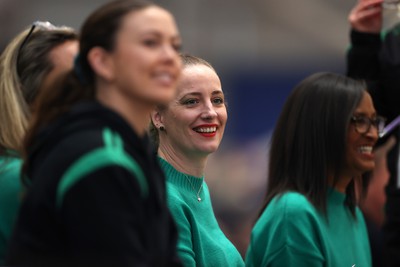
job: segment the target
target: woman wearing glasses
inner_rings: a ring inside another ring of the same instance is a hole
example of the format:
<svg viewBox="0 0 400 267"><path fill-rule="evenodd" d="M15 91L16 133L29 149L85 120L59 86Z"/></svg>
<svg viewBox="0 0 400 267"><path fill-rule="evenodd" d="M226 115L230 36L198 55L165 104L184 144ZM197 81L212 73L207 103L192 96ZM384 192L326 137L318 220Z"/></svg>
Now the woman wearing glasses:
<svg viewBox="0 0 400 267"><path fill-rule="evenodd" d="M374 266L400 266L400 191L400 174L399 170L400 154L400 131L398 126L400 111L399 101L400 97L400 37L399 33L400 25L398 18L400 1L396 0L358 0L349 14L348 18L351 29L350 34L351 47L347 54L347 75L353 78L367 80L367 85L379 113L386 117L390 123L396 124L386 136L396 138L395 146L387 153L387 167L390 176L384 191L377 195L386 200L384 210L375 210L375 213L383 213L384 219L383 226L376 221L370 220L370 228L377 245L373 246ZM383 30L384 22L390 21L391 16L397 20L388 28ZM378 179L385 179L381 175Z"/></svg>
<svg viewBox="0 0 400 267"><path fill-rule="evenodd" d="M47 22L35 22L31 27L18 34L7 46L0 57L0 167L0 266L4 264L5 252L22 198L22 188L20 171L21 167L21 158L22 140L27 128L33 104L40 87L44 84L49 82L60 73L72 69L74 58L78 50L77 34L69 27L56 27Z"/></svg>
<svg viewBox="0 0 400 267"><path fill-rule="evenodd" d="M258 220L253 229L249 248L246 257L246 266L305 266L309 267L324 266L328 267L343 266L371 266L371 258L368 238L365 223L357 204L359 193L355 191L355 183L360 181L362 174L374 168L373 148L383 127L382 119L377 116L370 96L366 91L365 84L340 75L331 73L317 73L306 78L292 91L285 104L273 134L270 153L268 182L265 205Z"/></svg>
<svg viewBox="0 0 400 267"><path fill-rule="evenodd" d="M96 10L87 18L80 32L79 54L75 61L74 70L49 85L45 93L38 96L32 127L29 129L24 148L25 156L24 170L31 184L21 209L11 242L8 257L8 265L29 266L180 266L176 256L176 229L166 204L165 189L165 179L146 135L151 111L158 105L166 104L173 98L181 71L181 63L178 52L182 42L174 19L170 12L145 0L110 1Z"/></svg>

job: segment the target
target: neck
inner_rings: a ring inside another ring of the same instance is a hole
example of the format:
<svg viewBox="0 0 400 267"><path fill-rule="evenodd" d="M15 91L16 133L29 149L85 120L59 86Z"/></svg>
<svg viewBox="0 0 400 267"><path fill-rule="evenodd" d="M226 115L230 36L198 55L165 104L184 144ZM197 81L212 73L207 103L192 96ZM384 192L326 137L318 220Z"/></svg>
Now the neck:
<svg viewBox="0 0 400 267"><path fill-rule="evenodd" d="M335 181L333 176L330 176L328 179L330 187L331 186L341 193L345 193L346 191L346 189L349 184L353 179L351 176L345 176L341 175L337 181Z"/></svg>
<svg viewBox="0 0 400 267"><path fill-rule="evenodd" d="M197 177L203 177L207 160L207 156L198 157L194 156L190 156L182 154L173 149L170 149L161 143L160 144L158 152L160 157L161 157L174 167L177 171Z"/></svg>
<svg viewBox="0 0 400 267"><path fill-rule="evenodd" d="M146 134L150 121L150 112L154 109L154 105L152 105L145 103L139 99L122 94L120 90L115 88L110 88L111 86L102 89L99 85L97 96L98 101L107 107L121 115L128 123L139 136L143 136Z"/></svg>

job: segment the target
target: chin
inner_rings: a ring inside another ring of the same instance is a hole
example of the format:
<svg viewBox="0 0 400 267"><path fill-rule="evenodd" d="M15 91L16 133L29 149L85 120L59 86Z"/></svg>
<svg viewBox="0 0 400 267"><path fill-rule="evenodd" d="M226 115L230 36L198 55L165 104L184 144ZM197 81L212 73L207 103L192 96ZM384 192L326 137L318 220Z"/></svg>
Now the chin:
<svg viewBox="0 0 400 267"><path fill-rule="evenodd" d="M201 151L201 153L207 154L211 154L217 151L218 147L208 147L206 148L202 147L204 148L199 148L199 151Z"/></svg>
<svg viewBox="0 0 400 267"><path fill-rule="evenodd" d="M373 171L375 167L375 163L370 163L372 164L366 164L362 166L360 166L360 171L361 169L362 174L368 172Z"/></svg>

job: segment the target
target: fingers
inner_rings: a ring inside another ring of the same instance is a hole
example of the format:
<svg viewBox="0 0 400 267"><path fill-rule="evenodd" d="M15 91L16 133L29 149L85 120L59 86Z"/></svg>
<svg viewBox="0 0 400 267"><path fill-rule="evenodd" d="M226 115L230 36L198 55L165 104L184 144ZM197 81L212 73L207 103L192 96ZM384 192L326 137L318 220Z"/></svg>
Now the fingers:
<svg viewBox="0 0 400 267"><path fill-rule="evenodd" d="M377 33L381 30L382 22L382 4L383 0L359 0L355 7L351 11L348 17L348 19L352 28L359 31L366 32Z"/></svg>
<svg viewBox="0 0 400 267"><path fill-rule="evenodd" d="M350 16L362 17L369 16L372 14L374 14L382 11L382 4L383 0L360 0L356 6L354 7L350 13Z"/></svg>
<svg viewBox="0 0 400 267"><path fill-rule="evenodd" d="M393 136L391 136L382 146L382 148L385 154L393 148L396 142L396 138Z"/></svg>
<svg viewBox="0 0 400 267"><path fill-rule="evenodd" d="M391 136L386 142L375 149L374 153L376 158L380 158L385 157L388 152L393 148L396 143L396 138L393 136Z"/></svg>

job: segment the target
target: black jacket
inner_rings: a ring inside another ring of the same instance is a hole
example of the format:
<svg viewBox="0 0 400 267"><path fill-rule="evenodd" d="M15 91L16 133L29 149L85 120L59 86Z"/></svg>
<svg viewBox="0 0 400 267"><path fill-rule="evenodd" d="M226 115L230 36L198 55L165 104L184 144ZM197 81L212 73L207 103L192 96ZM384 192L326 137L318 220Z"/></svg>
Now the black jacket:
<svg viewBox="0 0 400 267"><path fill-rule="evenodd" d="M7 265L43 266L181 266L176 257L176 229L166 205L165 179L147 137L143 138L138 137L129 125L117 114L97 103L81 103L41 132L35 139L35 144L30 151L29 158L31 163L27 172L31 184L22 206L11 242L7 260Z"/></svg>
<svg viewBox="0 0 400 267"><path fill-rule="evenodd" d="M400 23L399 25L383 35L363 33L351 31L351 47L348 52L347 57L347 75L353 78L365 80L374 102L375 107L380 115L385 116L389 122L400 114ZM398 185L400 180L398 171L399 165L399 154L400 128L398 127L390 134L395 136L397 140L395 147L388 154L388 168L391 174L386 190L387 201L385 209L386 220L383 229L383 250L385 261L385 266L400 266L400 189ZM384 142L389 136L379 142Z"/></svg>

